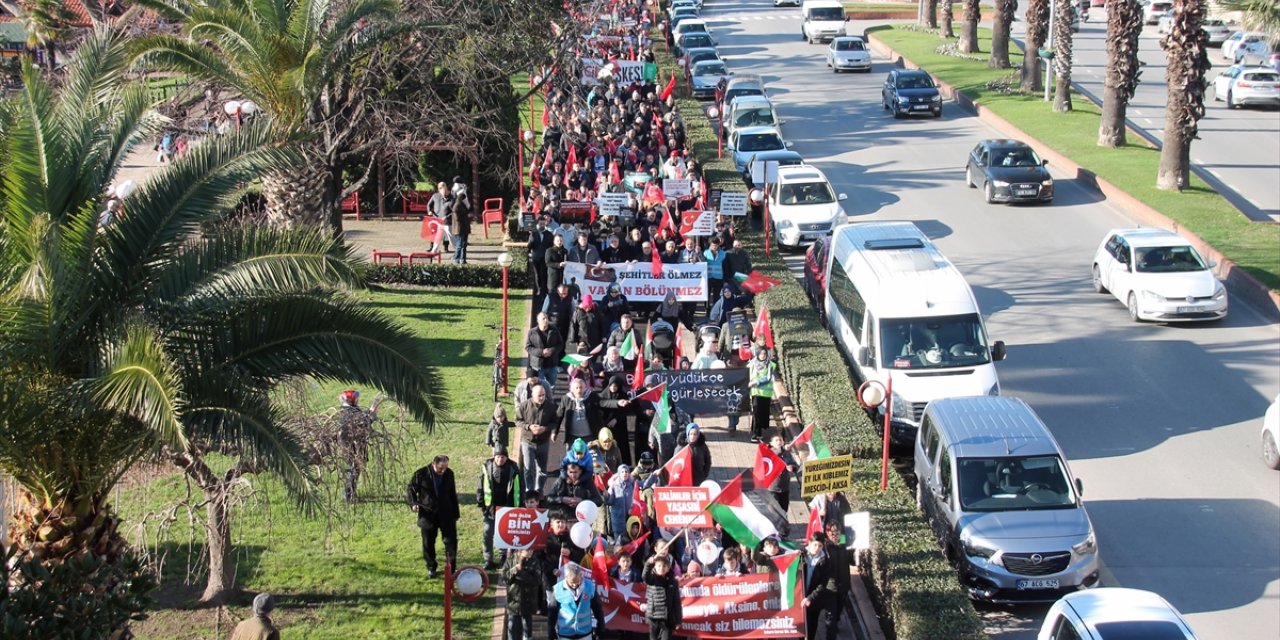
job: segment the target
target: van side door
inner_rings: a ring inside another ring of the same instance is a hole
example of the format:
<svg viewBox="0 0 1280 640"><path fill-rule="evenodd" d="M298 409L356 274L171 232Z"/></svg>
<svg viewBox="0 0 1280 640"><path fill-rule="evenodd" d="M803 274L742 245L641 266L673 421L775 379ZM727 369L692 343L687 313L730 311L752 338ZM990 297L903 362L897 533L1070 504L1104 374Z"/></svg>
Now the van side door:
<svg viewBox="0 0 1280 640"><path fill-rule="evenodd" d="M933 491L932 512L930 520L940 545L945 548L952 535L953 528L951 515L953 511L951 505L954 491L953 486L952 455L947 444L942 443L935 466Z"/></svg>

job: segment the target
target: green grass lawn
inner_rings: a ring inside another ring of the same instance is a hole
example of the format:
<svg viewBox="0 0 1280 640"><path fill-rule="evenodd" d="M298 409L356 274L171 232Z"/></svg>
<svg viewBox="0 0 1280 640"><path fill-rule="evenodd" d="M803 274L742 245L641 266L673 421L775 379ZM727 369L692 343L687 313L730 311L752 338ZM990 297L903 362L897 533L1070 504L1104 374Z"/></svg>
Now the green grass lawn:
<svg viewBox="0 0 1280 640"><path fill-rule="evenodd" d="M461 564L481 564L481 520L473 493L481 462L489 456L483 438L492 409L491 363L500 321L500 291L477 289L428 290L416 289L363 293L371 305L397 317L430 344L452 403L450 419L429 436L417 425L407 425L405 463L385 486L362 490L361 503L350 509L340 502L341 486L335 482L328 491L337 497L333 515L302 517L282 487L268 476L247 476L255 491L232 525L237 549L238 583L249 592L270 591L278 598L276 621L284 627L284 637L314 640L364 638L442 638L442 579L426 581L415 517L405 505L403 488L412 472L438 453L449 453L463 503L459 547ZM144 515L149 513L147 548L165 557L162 588L150 619L135 626L138 637L156 639L227 638L229 620L195 604L204 584L202 572L192 576L190 588L182 585L191 553L198 561L203 542L201 509L190 522L184 509L167 528L157 528L155 518L170 502L181 501L188 491L184 477L159 466L160 477L120 492L120 510L126 521L122 528L133 541ZM488 638L491 626L492 598L455 606L455 638ZM310 398L316 408L336 407L338 393L346 384L311 385ZM247 615L250 597L244 597L230 607L235 621ZM512 301L512 316L521 319L526 301L519 297ZM364 389L362 402L368 404L376 392ZM521 321L515 321L512 334L519 338ZM214 461L224 469L231 461L222 458Z"/></svg>
<svg viewBox="0 0 1280 640"><path fill-rule="evenodd" d="M1141 138L1130 135L1131 144L1121 149L1108 149L1096 145L1101 109L1081 95L1072 96L1075 112L1056 114L1040 96L1007 95L985 89L987 82L1016 73L1018 69L996 70L987 68L985 58L990 46L990 30L979 29L982 62L937 54L934 50L944 41L934 34L885 27L875 29L873 34L901 54L1019 128L1172 219L1200 237L1273 290L1280 287L1280 225L1251 222L1229 203L1192 174L1191 186L1182 193L1158 190L1155 184L1160 152L1147 146ZM1021 66L1022 58L1015 46L1010 58L1015 67Z"/></svg>

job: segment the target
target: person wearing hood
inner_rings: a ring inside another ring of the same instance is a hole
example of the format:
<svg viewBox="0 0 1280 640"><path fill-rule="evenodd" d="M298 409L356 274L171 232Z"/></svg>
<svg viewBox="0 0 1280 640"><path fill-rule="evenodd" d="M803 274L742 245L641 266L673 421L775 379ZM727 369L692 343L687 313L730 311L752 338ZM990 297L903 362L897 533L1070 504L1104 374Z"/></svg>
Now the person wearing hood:
<svg viewBox="0 0 1280 640"><path fill-rule="evenodd" d="M635 547L631 554L633 561L638 564L644 563L650 555L653 542L652 537L647 537L645 532L649 530L645 522L648 516L643 517L629 515L626 522L626 533L623 544L630 545L641 539ZM642 500L646 500L644 489L641 490ZM649 511L647 502L644 510ZM640 482L637 478L636 482Z"/></svg>
<svg viewBox="0 0 1280 640"><path fill-rule="evenodd" d="M610 380L616 376L624 376L634 368L628 366L625 360L621 358L618 346L607 346L604 358L598 364L593 366L593 370L596 376L594 387L602 390L606 388Z"/></svg>
<svg viewBox="0 0 1280 640"><path fill-rule="evenodd" d="M616 283L610 283L607 294L600 302L602 322L611 334L620 327L622 316L630 313L630 307L627 297L622 294L621 287Z"/></svg>
<svg viewBox="0 0 1280 640"><path fill-rule="evenodd" d="M492 448L500 446L506 449L509 445L509 439L510 431L515 425L508 417L505 405L501 403L496 403L494 409L488 428L486 436L486 446Z"/></svg>
<svg viewBox="0 0 1280 640"><path fill-rule="evenodd" d="M801 603L805 610L806 638L810 640L817 640L819 620L825 620L827 640L836 640L838 636L837 617L832 615L832 610L836 605L835 599L838 587L833 564L826 552L826 534L821 531L816 531L810 536L805 548L805 556L804 597Z"/></svg>
<svg viewBox="0 0 1280 640"><path fill-rule="evenodd" d="M253 616L238 623L233 632L230 640L280 640L280 632L271 619L269 614L275 609L275 599L270 593L260 593L253 599Z"/></svg>
<svg viewBox="0 0 1280 640"><path fill-rule="evenodd" d="M453 236L454 250L453 263L458 264L466 264L467 258L468 239L472 225L472 212L471 199L467 191L466 185L461 182L461 177L455 177L453 187L452 216L450 222L450 231Z"/></svg>
<svg viewBox="0 0 1280 640"><path fill-rule="evenodd" d="M677 298L676 294L672 291L668 291L658 306L652 319L660 319L669 324L674 328L688 325L683 307Z"/></svg>
<svg viewBox="0 0 1280 640"><path fill-rule="evenodd" d="M625 464L621 464L610 478L606 489L603 495L604 504L609 507L609 526L614 546L620 546L627 532L626 527L626 522L631 512L636 485L636 481L632 476L630 467Z"/></svg>
<svg viewBox="0 0 1280 640"><path fill-rule="evenodd" d="M603 351L602 323L600 315L594 300L590 294L584 294L570 322L569 333L567 343L571 345L576 344L585 344L589 354L594 355Z"/></svg>
<svg viewBox="0 0 1280 640"><path fill-rule="evenodd" d="M733 311L749 306L752 302L751 297L738 295L736 289L732 284L725 282L719 287L720 295L714 301L703 324L718 327L723 326Z"/></svg>
<svg viewBox="0 0 1280 640"><path fill-rule="evenodd" d="M693 485L698 486L708 479L712 466L712 458L711 453L699 426L695 423L690 423L686 428L682 438L678 444L690 447L691 451L692 465Z"/></svg>
<svg viewBox="0 0 1280 640"><path fill-rule="evenodd" d="M766 428L770 425L773 396L773 381L776 374L776 365L772 360L770 350L766 348L758 351L750 362L748 374L752 413L751 442L756 443L760 442L764 435Z"/></svg>
<svg viewBox="0 0 1280 640"><path fill-rule="evenodd" d="M602 463L609 471L615 471L624 465L622 454L612 431L608 426L599 430L598 439L588 442L588 448L592 456L593 462Z"/></svg>

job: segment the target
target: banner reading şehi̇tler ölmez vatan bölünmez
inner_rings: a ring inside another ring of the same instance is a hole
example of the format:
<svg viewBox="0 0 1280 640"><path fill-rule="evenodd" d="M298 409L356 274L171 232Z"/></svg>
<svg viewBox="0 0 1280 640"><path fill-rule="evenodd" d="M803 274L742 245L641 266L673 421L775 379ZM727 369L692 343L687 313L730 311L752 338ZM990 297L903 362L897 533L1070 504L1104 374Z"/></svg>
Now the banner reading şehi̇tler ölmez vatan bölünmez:
<svg viewBox="0 0 1280 640"><path fill-rule="evenodd" d="M797 581L791 607L780 609L781 585L777 574L758 573L734 577L687 578L679 581L684 620L675 633L680 636L703 639L799 638L804 635L801 581ZM606 624L608 628L617 631L646 632L649 624L639 607L646 600L644 583L619 584L615 583L603 599Z"/></svg>
<svg viewBox="0 0 1280 640"><path fill-rule="evenodd" d="M614 263L600 266L571 262L565 264L563 282L576 282L583 294L590 294L596 301L605 296L611 284L618 284L623 294L632 302L654 302L663 300L668 291L675 293L679 301L686 302L704 301L707 297L707 263L677 264L663 264L662 278L655 278L652 272L652 264L648 259L634 263Z"/></svg>

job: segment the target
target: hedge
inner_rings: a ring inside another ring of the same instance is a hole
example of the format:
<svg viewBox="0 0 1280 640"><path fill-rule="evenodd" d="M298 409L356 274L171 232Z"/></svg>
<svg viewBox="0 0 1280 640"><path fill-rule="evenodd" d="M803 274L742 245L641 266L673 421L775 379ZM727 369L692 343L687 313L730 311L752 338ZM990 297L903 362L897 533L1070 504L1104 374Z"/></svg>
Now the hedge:
<svg viewBox="0 0 1280 640"><path fill-rule="evenodd" d="M917 509L913 494L899 474L891 472L888 490L879 491L881 437L875 424L854 400L855 379L828 331L818 322L818 315L780 257L780 248L767 260L763 254L763 232L741 228L739 235L750 249L755 270L783 282L759 296L761 305L769 310L784 384L804 421L817 423L835 454L855 454L853 504L870 512L874 534L870 554L872 588L881 612L889 623L886 633L899 640L976 639L987 638L980 619L938 546L933 533ZM708 119L696 117L703 105L689 96L686 85L681 82L677 96L678 110L683 116L690 147L703 166L708 189L742 191L745 187L729 156L716 160L716 134ZM661 79L677 67L663 47L657 51Z"/></svg>
<svg viewBox="0 0 1280 640"><path fill-rule="evenodd" d="M462 265L448 263L430 264L400 265L378 264L369 266L364 274L366 282L373 284L388 284L451 287L501 288L502 283L502 269L495 264L487 263L474 263ZM513 288L528 288L533 285L530 279L526 249L514 248L509 250L513 260L509 273L509 286Z"/></svg>

